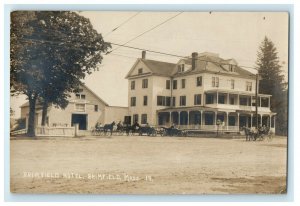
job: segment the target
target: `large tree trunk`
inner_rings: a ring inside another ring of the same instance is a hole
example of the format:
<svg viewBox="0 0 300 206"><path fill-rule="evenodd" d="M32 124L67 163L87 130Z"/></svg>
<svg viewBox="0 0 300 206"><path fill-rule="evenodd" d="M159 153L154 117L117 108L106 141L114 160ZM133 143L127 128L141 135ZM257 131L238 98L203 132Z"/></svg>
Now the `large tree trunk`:
<svg viewBox="0 0 300 206"><path fill-rule="evenodd" d="M27 135L31 137L35 137L35 116L36 102L36 98L37 100L36 96L31 97L30 95L29 100L29 115L28 126Z"/></svg>
<svg viewBox="0 0 300 206"><path fill-rule="evenodd" d="M47 112L48 106L48 102L46 101L43 102L42 115L41 126L45 126L46 122Z"/></svg>

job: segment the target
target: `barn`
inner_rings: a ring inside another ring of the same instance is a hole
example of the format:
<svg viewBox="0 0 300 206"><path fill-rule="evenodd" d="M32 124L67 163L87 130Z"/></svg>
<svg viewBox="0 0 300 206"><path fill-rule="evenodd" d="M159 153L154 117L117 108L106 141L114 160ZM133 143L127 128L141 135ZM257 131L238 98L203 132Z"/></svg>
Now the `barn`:
<svg viewBox="0 0 300 206"><path fill-rule="evenodd" d="M89 88L85 85L83 83L80 87L79 92L70 94L69 103L65 109L60 109L51 104L48 108L46 120L46 126L51 127L71 127L75 125L75 124L79 124L79 130L89 130L94 127L97 122L103 124L114 122L112 121L119 122L119 121L123 122L125 118L128 114L128 107L111 106L102 99L97 95ZM21 118L23 118L26 123L26 128L28 124L29 110L29 102L27 102L21 106ZM36 127L41 126L42 114L42 109L41 105L37 104L36 108L35 121Z"/></svg>

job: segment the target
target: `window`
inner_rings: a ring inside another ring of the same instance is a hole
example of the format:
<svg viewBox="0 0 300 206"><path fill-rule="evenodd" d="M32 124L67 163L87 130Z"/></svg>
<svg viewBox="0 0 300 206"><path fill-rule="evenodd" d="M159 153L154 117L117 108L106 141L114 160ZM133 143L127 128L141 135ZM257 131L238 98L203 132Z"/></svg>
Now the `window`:
<svg viewBox="0 0 300 206"><path fill-rule="evenodd" d="M138 114L134 114L133 117L133 123L138 122Z"/></svg>
<svg viewBox="0 0 300 206"><path fill-rule="evenodd" d="M166 97L166 106L171 106L171 97Z"/></svg>
<svg viewBox="0 0 300 206"><path fill-rule="evenodd" d="M141 117L141 124L147 124L147 114L142 114Z"/></svg>
<svg viewBox="0 0 300 206"><path fill-rule="evenodd" d="M176 98L174 97L172 97L172 106L175 107L176 105Z"/></svg>
<svg viewBox="0 0 300 206"><path fill-rule="evenodd" d="M212 87L219 87L219 77L212 77Z"/></svg>
<svg viewBox="0 0 300 206"><path fill-rule="evenodd" d="M157 106L170 106L171 104L171 97L165 96L157 96Z"/></svg>
<svg viewBox="0 0 300 206"><path fill-rule="evenodd" d="M157 96L157 106L163 106L163 96Z"/></svg>
<svg viewBox="0 0 300 206"><path fill-rule="evenodd" d="M142 82L142 88L148 88L148 79L143 79Z"/></svg>
<svg viewBox="0 0 300 206"><path fill-rule="evenodd" d="M166 80L166 89L170 89L170 80Z"/></svg>
<svg viewBox="0 0 300 206"><path fill-rule="evenodd" d="M233 65L230 64L229 67L229 71L231 72L235 72L235 67L237 66Z"/></svg>
<svg viewBox="0 0 300 206"><path fill-rule="evenodd" d="M219 93L218 102L220 104L225 104L225 95L221 94L221 96Z"/></svg>
<svg viewBox="0 0 300 206"><path fill-rule="evenodd" d="M130 105L132 106L136 106L136 97L131 97L131 101Z"/></svg>
<svg viewBox="0 0 300 206"><path fill-rule="evenodd" d="M186 106L186 96L180 96L180 106Z"/></svg>
<svg viewBox="0 0 300 206"><path fill-rule="evenodd" d="M76 99L85 99L86 97L86 95L85 94L81 94L77 93L76 95Z"/></svg>
<svg viewBox="0 0 300 206"><path fill-rule="evenodd" d="M138 69L138 74L142 74L143 73L143 69L141 68Z"/></svg>
<svg viewBox="0 0 300 206"><path fill-rule="evenodd" d="M235 104L235 98L234 97L230 97L230 104L233 105Z"/></svg>
<svg viewBox="0 0 300 206"><path fill-rule="evenodd" d="M194 105L201 105L201 94L195 94L194 97Z"/></svg>
<svg viewBox="0 0 300 206"><path fill-rule="evenodd" d="M98 105L94 105L94 111L97 112L98 112Z"/></svg>
<svg viewBox="0 0 300 206"><path fill-rule="evenodd" d="M144 96L143 99L143 105L146 106L147 106L147 100L148 100L147 96Z"/></svg>
<svg viewBox="0 0 300 206"><path fill-rule="evenodd" d="M131 81L131 90L135 90L135 81Z"/></svg>
<svg viewBox="0 0 300 206"><path fill-rule="evenodd" d="M231 89L234 89L235 85L235 82L232 78L231 83Z"/></svg>
<svg viewBox="0 0 300 206"><path fill-rule="evenodd" d="M252 82L246 82L246 91L252 91Z"/></svg>
<svg viewBox="0 0 300 206"><path fill-rule="evenodd" d="M202 86L202 76L198 76L200 77L197 77L196 86L199 87L197 86Z"/></svg>
<svg viewBox="0 0 300 206"><path fill-rule="evenodd" d="M248 101L246 97L240 97L240 105L248 106L247 105Z"/></svg>
<svg viewBox="0 0 300 206"><path fill-rule="evenodd" d="M180 64L179 66L178 64L178 73L184 72L184 64Z"/></svg>
<svg viewBox="0 0 300 206"><path fill-rule="evenodd" d="M177 89L177 80L173 80L173 89Z"/></svg>
<svg viewBox="0 0 300 206"><path fill-rule="evenodd" d="M181 87L184 88L185 88L186 79L185 81L185 79L181 79Z"/></svg>
<svg viewBox="0 0 300 206"><path fill-rule="evenodd" d="M75 104L75 110L81 112L85 112L85 104Z"/></svg>
<svg viewBox="0 0 300 206"><path fill-rule="evenodd" d="M213 104L214 102L214 98L213 94L206 94L206 104Z"/></svg>

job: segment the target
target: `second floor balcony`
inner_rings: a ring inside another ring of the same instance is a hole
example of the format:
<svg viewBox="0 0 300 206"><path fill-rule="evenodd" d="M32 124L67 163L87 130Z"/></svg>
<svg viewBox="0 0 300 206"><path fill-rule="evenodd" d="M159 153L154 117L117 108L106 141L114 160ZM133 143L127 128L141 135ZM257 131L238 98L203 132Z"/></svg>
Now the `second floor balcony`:
<svg viewBox="0 0 300 206"><path fill-rule="evenodd" d="M251 93L243 92L234 92L236 93L217 90L213 90L209 91L206 91L204 97L204 105L208 107L223 109L243 110L245 111L254 112L256 109L256 96ZM258 111L265 112L270 112L270 101L271 95L262 94L258 94L257 97L257 103Z"/></svg>

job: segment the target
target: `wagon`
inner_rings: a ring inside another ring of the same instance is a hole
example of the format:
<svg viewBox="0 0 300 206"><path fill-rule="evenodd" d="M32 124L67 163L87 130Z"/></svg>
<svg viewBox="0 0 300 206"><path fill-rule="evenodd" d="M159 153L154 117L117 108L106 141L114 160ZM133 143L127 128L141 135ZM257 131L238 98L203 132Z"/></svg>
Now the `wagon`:
<svg viewBox="0 0 300 206"><path fill-rule="evenodd" d="M187 134L188 133L184 130L182 130L177 128L169 127L171 128L162 127L163 131L161 134L163 136L186 136Z"/></svg>
<svg viewBox="0 0 300 206"><path fill-rule="evenodd" d="M140 127L138 130L139 135L142 136L144 134L148 135L149 136L156 136L157 134L156 130L155 129L155 128L147 126L143 127Z"/></svg>

